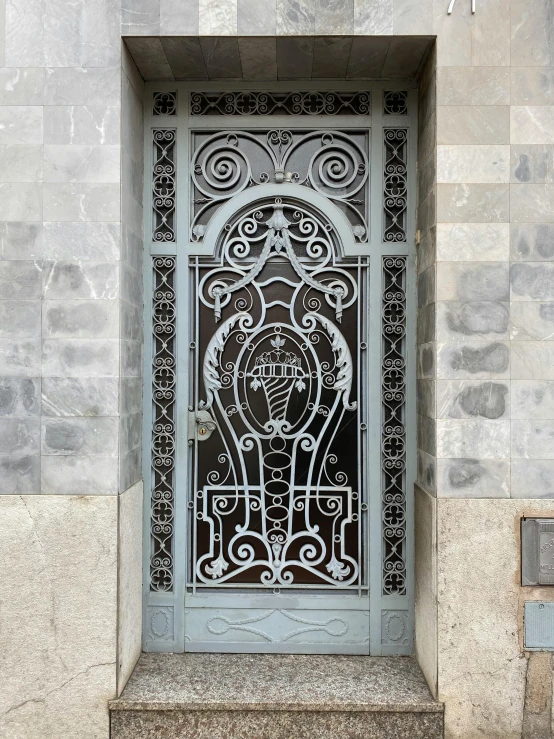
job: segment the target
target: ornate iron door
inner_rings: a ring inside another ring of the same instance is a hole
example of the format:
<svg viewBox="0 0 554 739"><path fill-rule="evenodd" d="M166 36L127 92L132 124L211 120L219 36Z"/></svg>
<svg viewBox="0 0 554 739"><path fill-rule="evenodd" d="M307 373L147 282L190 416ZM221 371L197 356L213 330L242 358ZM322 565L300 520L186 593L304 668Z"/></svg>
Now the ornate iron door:
<svg viewBox="0 0 554 739"><path fill-rule="evenodd" d="M184 650L346 653L388 653L406 653L410 648L408 560L409 550L407 480L406 331L408 210L407 201L408 127L383 127L381 115L407 116L407 93L385 93L383 114L371 117L371 93L354 90L345 92L186 93L186 132L153 121L154 186L153 217L154 374L152 503L147 514L152 533L149 549L146 648L163 649L163 642L178 642L181 627ZM174 92L154 93L154 117L178 115ZM167 256L168 244L176 241L180 221L186 232L185 253ZM189 204L179 209L179 155L187 173L182 191ZM176 614L174 594L181 592L184 608ZM379 204L372 200L376 182L382 182ZM371 154L377 136L383 158ZM376 624L381 647L374 648ZM179 154L178 134L186 141Z"/></svg>

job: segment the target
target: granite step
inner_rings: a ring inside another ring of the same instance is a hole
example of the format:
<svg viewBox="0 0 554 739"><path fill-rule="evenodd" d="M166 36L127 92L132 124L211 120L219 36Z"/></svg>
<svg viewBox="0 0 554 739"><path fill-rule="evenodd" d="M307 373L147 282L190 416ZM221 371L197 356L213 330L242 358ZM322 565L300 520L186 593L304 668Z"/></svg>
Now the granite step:
<svg viewBox="0 0 554 739"><path fill-rule="evenodd" d="M432 698L416 661L407 657L393 657L225 654L143 654L121 696L110 704L111 739L293 739L443 739L443 705Z"/></svg>

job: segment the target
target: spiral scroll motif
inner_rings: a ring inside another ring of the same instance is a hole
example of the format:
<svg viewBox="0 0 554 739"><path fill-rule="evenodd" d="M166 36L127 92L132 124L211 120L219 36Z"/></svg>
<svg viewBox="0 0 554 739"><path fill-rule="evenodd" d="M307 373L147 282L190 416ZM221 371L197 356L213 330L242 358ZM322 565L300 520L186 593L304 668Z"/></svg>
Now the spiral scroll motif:
<svg viewBox="0 0 554 739"><path fill-rule="evenodd" d="M384 190L384 242L406 242L407 181L407 129L385 129L384 133L385 149Z"/></svg>
<svg viewBox="0 0 554 739"><path fill-rule="evenodd" d="M406 392L406 351L405 347L406 327L406 257L387 256L383 258L382 334L383 338L382 371L382 464L383 486L382 508L383 542L383 595L404 595L406 591L406 429L405 414Z"/></svg>
<svg viewBox="0 0 554 739"><path fill-rule="evenodd" d="M153 169L153 179L152 183L154 220L153 241L158 242L175 242L174 220L175 216L175 172L176 174L174 155L176 130L155 129L153 133L155 159Z"/></svg>

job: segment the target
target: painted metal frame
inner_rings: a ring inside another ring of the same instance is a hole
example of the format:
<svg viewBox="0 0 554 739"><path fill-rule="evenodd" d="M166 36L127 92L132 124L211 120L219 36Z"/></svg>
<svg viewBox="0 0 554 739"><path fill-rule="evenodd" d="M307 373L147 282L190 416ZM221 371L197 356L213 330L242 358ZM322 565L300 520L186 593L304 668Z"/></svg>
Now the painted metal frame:
<svg viewBox="0 0 554 739"><path fill-rule="evenodd" d="M175 483L173 589L169 591L150 590L151 460L152 430L152 310L153 278L152 259L156 256L176 257L175 288L178 304L189 305L189 254L198 252L198 245L188 239L190 134L191 124L216 131L229 124L237 126L237 120L221 115L190 120L188 108L190 91L219 91L223 84L207 82L195 83L147 82L145 94L145 161L144 222L145 240L144 289L145 300L144 405L144 444L143 467L145 510L144 515L144 651L185 652L186 502L185 492L188 478L188 419L187 392L177 393L175 412ZM387 242L383 241L383 178L372 175L370 186L371 215L367 253L370 258L368 380L373 387L378 386L382 375L383 258L388 256L405 258L405 332L406 382L405 405L406 449L406 543L405 547L406 575L405 595L386 595L383 591L383 567L382 499L380 495L370 496L370 527L369 544L370 568L370 655L412 654L413 648L413 519L413 485L416 476L415 381L416 294L415 290L416 168L417 134L417 90L415 82L387 81L361 84L357 82L311 82L247 83L239 89L287 91L304 90L368 90L372 96L371 116L340 119L340 129L371 127L371 167L375 173L383 173L385 152L383 133L384 128L401 128L407 130L407 183L406 242ZM152 130L175 129L176 184L175 241L159 243L152 239L152 183L150 175L153 163ZM181 312L176 329L176 381L179 388L189 388L189 370L183 347L188 344L190 327ZM384 114L384 91L407 91L407 114ZM157 115L152 114L152 94L176 92L176 111ZM382 424L374 423L368 427L368 443L374 450L382 449ZM370 490L382 490L381 463L367 466ZM338 127L334 116L310 116L308 127L321 129ZM248 128L268 127L268 117L248 118ZM291 117L273 116L270 122L276 128L290 126ZM239 127L246 127L243 119Z"/></svg>

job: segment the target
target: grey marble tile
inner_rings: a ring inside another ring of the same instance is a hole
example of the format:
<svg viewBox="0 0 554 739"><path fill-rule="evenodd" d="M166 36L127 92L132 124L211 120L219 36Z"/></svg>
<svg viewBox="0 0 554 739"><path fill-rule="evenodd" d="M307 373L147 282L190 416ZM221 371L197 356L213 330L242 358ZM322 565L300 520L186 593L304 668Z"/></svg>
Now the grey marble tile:
<svg viewBox="0 0 554 739"><path fill-rule="evenodd" d="M457 222L470 223L493 222L510 222L510 186L503 184L437 184L437 209L436 216L438 222Z"/></svg>
<svg viewBox="0 0 554 739"><path fill-rule="evenodd" d="M119 379L115 377L44 377L42 381L42 392L41 405L43 417L88 416L116 416L119 412Z"/></svg>
<svg viewBox="0 0 554 739"><path fill-rule="evenodd" d="M159 0L122 0L121 7L121 35L126 36L156 36L160 34L160 4Z"/></svg>
<svg viewBox="0 0 554 739"><path fill-rule="evenodd" d="M393 0L354 0L354 33L362 35L393 35Z"/></svg>
<svg viewBox="0 0 554 739"><path fill-rule="evenodd" d="M437 266L437 300L484 301L501 301L509 299L509 267L507 263L440 262Z"/></svg>
<svg viewBox="0 0 554 739"><path fill-rule="evenodd" d="M315 39L313 50L312 78L336 78L341 79L346 77L352 46L352 37L325 36L325 37Z"/></svg>
<svg viewBox="0 0 554 739"><path fill-rule="evenodd" d="M121 124L118 106L110 106L95 105L91 106L46 106L44 110L44 144L69 145L116 145L120 143L120 128Z"/></svg>
<svg viewBox="0 0 554 739"><path fill-rule="evenodd" d="M512 106L510 110L511 116L511 144L554 144L554 106L548 106L540 105L530 106Z"/></svg>
<svg viewBox="0 0 554 739"><path fill-rule="evenodd" d="M554 498L554 460L545 460L513 459L511 463L511 497L521 499Z"/></svg>
<svg viewBox="0 0 554 739"><path fill-rule="evenodd" d="M537 379L554 380L554 341L513 341L511 347L511 375L513 380L519 379L524 380Z"/></svg>
<svg viewBox="0 0 554 739"><path fill-rule="evenodd" d="M433 29L436 36L436 66L460 67L471 66L472 46L472 24L473 20L470 2L457 2L455 6L455 13L447 14L444 0L433 0Z"/></svg>
<svg viewBox="0 0 554 739"><path fill-rule="evenodd" d="M29 455L16 453L6 457L0 455L0 494L9 495L16 495L30 494L35 495L41 493L40 484L40 456L38 453Z"/></svg>
<svg viewBox="0 0 554 739"><path fill-rule="evenodd" d="M518 341L523 340L550 340L554 339L554 302L532 302L516 301L511 304L510 313L511 336L512 340Z"/></svg>
<svg viewBox="0 0 554 739"><path fill-rule="evenodd" d="M425 55L429 47L430 40L424 37L418 37L404 38L393 36L382 71L382 76L388 78L399 78L404 79L416 76L422 64ZM396 31L396 21L395 23L395 33Z"/></svg>
<svg viewBox="0 0 554 739"><path fill-rule="evenodd" d="M0 260L40 260L43 255L43 223L9 222L2 222L0 225Z"/></svg>
<svg viewBox="0 0 554 739"><path fill-rule="evenodd" d="M119 184L81 183L45 183L43 193L43 212L45 221L65 221L69 222L84 221L99 221L116 222L120 216L120 188Z"/></svg>
<svg viewBox="0 0 554 739"><path fill-rule="evenodd" d="M142 479L142 444L119 456L119 489L121 493L126 490L137 482Z"/></svg>
<svg viewBox="0 0 554 739"><path fill-rule="evenodd" d="M68 455L62 456L51 455L41 457L41 493L51 495L116 495L118 491L118 462L117 457L87 456L76 456ZM101 469L102 474L98 474Z"/></svg>
<svg viewBox="0 0 554 739"><path fill-rule="evenodd" d="M441 459L437 461L437 497L444 498L510 498L510 461L473 458L458 458L456 459Z"/></svg>
<svg viewBox="0 0 554 739"><path fill-rule="evenodd" d="M41 305L39 300L0 300L0 338L29 338L40 337L41 311Z"/></svg>
<svg viewBox="0 0 554 739"><path fill-rule="evenodd" d="M94 417L82 418L43 418L41 424L41 454L46 455L88 455L117 456L118 450L118 418Z"/></svg>
<svg viewBox="0 0 554 739"><path fill-rule="evenodd" d="M511 105L554 105L554 67L512 67L511 72Z"/></svg>
<svg viewBox="0 0 554 739"><path fill-rule="evenodd" d="M85 2L81 0L69 3L64 0L51 0L43 5L44 11L44 67L81 67L81 51L82 19Z"/></svg>
<svg viewBox="0 0 554 739"><path fill-rule="evenodd" d="M120 357L121 361L120 368L121 376L126 378L129 377L140 377L142 373L142 341L121 340L120 345L121 350Z"/></svg>
<svg viewBox="0 0 554 739"><path fill-rule="evenodd" d="M14 145L0 145L0 182L38 182L42 180L43 170L43 146L25 144L25 145L16 144Z"/></svg>
<svg viewBox="0 0 554 739"><path fill-rule="evenodd" d="M199 32L199 0L160 0L160 31L162 36L171 35L175 34L197 36Z"/></svg>
<svg viewBox="0 0 554 739"><path fill-rule="evenodd" d="M508 379L510 375L510 350L508 344L498 341L491 342L474 340L462 342L445 342L437 345L437 377L444 379Z"/></svg>
<svg viewBox="0 0 554 739"><path fill-rule="evenodd" d="M42 324L43 338L81 338L85 339L118 338L119 334L119 323L120 319L118 302L113 300L47 300L43 302L42 317Z"/></svg>
<svg viewBox="0 0 554 739"><path fill-rule="evenodd" d="M56 261L58 262L45 262L43 266L43 285L42 290L44 298L50 300L105 299L113 300L119 296L119 274L118 265L114 263Z"/></svg>
<svg viewBox="0 0 554 739"><path fill-rule="evenodd" d="M41 390L41 378L11 377L0 377L0 416L17 417L36 417L40 415L41 403L40 404Z"/></svg>
<svg viewBox="0 0 554 739"><path fill-rule="evenodd" d="M45 70L42 68L37 68L16 67L14 68L0 68L0 106L39 106L43 104L44 98L44 88Z"/></svg>
<svg viewBox="0 0 554 739"><path fill-rule="evenodd" d="M421 308L436 300L436 266L432 265L427 270L423 271L418 275L417 282L417 291L418 307Z"/></svg>
<svg viewBox="0 0 554 739"><path fill-rule="evenodd" d="M142 273L130 268L123 263L120 267L120 297L124 300L138 307L143 306L143 292Z"/></svg>
<svg viewBox="0 0 554 739"><path fill-rule="evenodd" d="M6 0L5 11L5 67L44 67L45 5L41 0Z"/></svg>
<svg viewBox="0 0 554 739"><path fill-rule="evenodd" d="M442 183L508 183L510 179L510 147L506 145L438 145L437 150L437 182Z"/></svg>
<svg viewBox="0 0 554 739"><path fill-rule="evenodd" d="M502 67L439 67L437 71L437 100L439 105L510 105L510 69Z"/></svg>
<svg viewBox="0 0 554 739"><path fill-rule="evenodd" d="M382 38L362 37L355 37L352 42L351 53L347 70L347 79L374 79L380 77L387 56L391 41L391 37L383 36Z"/></svg>
<svg viewBox="0 0 554 739"><path fill-rule="evenodd" d="M0 221L27 221L32 222L39 221L42 217L43 196L42 185L38 183L0 183Z"/></svg>
<svg viewBox="0 0 554 739"><path fill-rule="evenodd" d="M426 378L433 378L436 370L436 351L435 342L428 342L428 343L417 346L417 377L421 379Z"/></svg>
<svg viewBox="0 0 554 739"><path fill-rule="evenodd" d="M277 14L277 36L294 35L309 35L315 33L315 0L277 0L276 12Z"/></svg>
<svg viewBox="0 0 554 739"><path fill-rule="evenodd" d="M510 227L510 259L518 261L541 261L554 260L554 224L512 224Z"/></svg>
<svg viewBox="0 0 554 739"><path fill-rule="evenodd" d="M327 35L352 34L354 30L354 0L315 0L315 34Z"/></svg>
<svg viewBox="0 0 554 739"><path fill-rule="evenodd" d="M437 458L510 459L510 420L468 419L438 419L437 424Z"/></svg>
<svg viewBox="0 0 554 739"><path fill-rule="evenodd" d="M248 80L262 79L277 80L277 61L276 38L242 38L238 39L240 57L243 79Z"/></svg>
<svg viewBox="0 0 554 739"><path fill-rule="evenodd" d="M452 340L457 341L471 340L475 339L502 340L510 338L510 308L508 303L491 301L475 302L459 302L449 301L437 303L436 336L438 341L443 342Z"/></svg>
<svg viewBox="0 0 554 739"><path fill-rule="evenodd" d="M72 144L74 145L44 145L44 182L85 183L120 183L120 146L89 146Z"/></svg>
<svg viewBox="0 0 554 739"><path fill-rule="evenodd" d="M42 267L40 262L28 261L14 261L0 261L0 293L3 299L15 299L19 300L40 298L40 287L42 279Z"/></svg>
<svg viewBox="0 0 554 739"><path fill-rule="evenodd" d="M268 35L275 36L277 31L277 0L267 0L263 3L258 0L238 0L238 35Z"/></svg>
<svg viewBox="0 0 554 739"><path fill-rule="evenodd" d="M314 39L303 37L277 37L277 66L279 79L311 79L312 73Z"/></svg>
<svg viewBox="0 0 554 739"><path fill-rule="evenodd" d="M552 57L553 50L552 19L552 5L550 0L535 0L531 7L526 0L512 0L510 5L511 13L511 64L515 67L527 67L550 66L554 61Z"/></svg>
<svg viewBox="0 0 554 739"><path fill-rule="evenodd" d="M125 415L120 417L120 453L125 454L131 450L141 446L142 440L142 413L138 413Z"/></svg>
<svg viewBox="0 0 554 739"><path fill-rule="evenodd" d="M124 224L121 235L122 239L121 244L121 261L137 272L141 273L143 268L143 242L141 238L135 234L128 228Z"/></svg>
<svg viewBox="0 0 554 739"><path fill-rule="evenodd" d="M438 223L437 228L437 261L460 261L464 262L487 261L509 261L509 251L510 228L508 223Z"/></svg>
<svg viewBox="0 0 554 739"><path fill-rule="evenodd" d="M554 382L537 380L533 381L517 380L511 381L511 397L512 419L545 420L550 420L554 419Z"/></svg>
<svg viewBox="0 0 554 739"><path fill-rule="evenodd" d="M174 78L171 68L169 64L160 38L139 37L125 38L125 43L142 77L146 80L173 80Z"/></svg>
<svg viewBox="0 0 554 739"><path fill-rule="evenodd" d="M511 452L514 459L520 458L535 459L554 459L554 420L514 420L511 422L512 432L512 439Z"/></svg>
<svg viewBox="0 0 554 739"><path fill-rule="evenodd" d="M437 144L510 144L510 106L458 105L452 106L440 106L437 111Z"/></svg>
<svg viewBox="0 0 554 739"><path fill-rule="evenodd" d="M542 144L538 145L522 144L520 145L511 145L511 171L510 182L515 183L548 184L554 184L554 145ZM545 110L552 110L554 115L554 108L545 108Z"/></svg>
<svg viewBox="0 0 554 739"><path fill-rule="evenodd" d="M418 414L428 416L432 418L436 418L436 383L434 380L424 379L419 379L417 382L417 410Z"/></svg>
<svg viewBox="0 0 554 739"><path fill-rule="evenodd" d="M40 441L40 420L37 418L18 418L0 417L0 457L6 457L13 454L26 455L33 455L38 453Z"/></svg>
<svg viewBox="0 0 554 739"><path fill-rule="evenodd" d="M199 30L200 36L234 36L237 32L237 0L199 0Z"/></svg>
<svg viewBox="0 0 554 739"><path fill-rule="evenodd" d="M457 380L438 380L436 384L437 408L437 418L465 419L478 418L491 420L510 419L510 382Z"/></svg>
<svg viewBox="0 0 554 739"><path fill-rule="evenodd" d="M423 488L432 495L436 495L436 458L423 451L418 449L417 454L417 482L419 486Z"/></svg>
<svg viewBox="0 0 554 739"><path fill-rule="evenodd" d="M436 422L434 418L432 418L418 414L417 419L417 447L431 456L436 456Z"/></svg>
<svg viewBox="0 0 554 739"><path fill-rule="evenodd" d="M242 79L242 71L237 38L223 37L218 38L201 38L200 43L206 66L209 79Z"/></svg>
<svg viewBox="0 0 554 739"><path fill-rule="evenodd" d="M120 14L121 7L119 3L112 0L95 0L95 3L84 2L82 21L81 54L81 64L85 67L100 67L115 66L120 63L121 49Z"/></svg>
<svg viewBox="0 0 554 739"><path fill-rule="evenodd" d="M120 303L120 332L121 338L139 342L143 341L144 331L144 325L143 308L142 303L139 305L135 305L123 300Z"/></svg>
<svg viewBox="0 0 554 739"><path fill-rule="evenodd" d="M0 376L36 377L41 375L41 347L40 340L36 339L0 339Z"/></svg>
<svg viewBox="0 0 554 739"><path fill-rule="evenodd" d="M511 35L510 16L504 0L490 0L480 8L478 22L471 23L472 39L472 57L471 61L473 66L489 67L500 66L510 67L510 49Z"/></svg>
<svg viewBox="0 0 554 739"><path fill-rule="evenodd" d="M161 43L172 74L176 80L203 80L208 79L208 73L198 38L175 37L161 38Z"/></svg>
<svg viewBox="0 0 554 739"><path fill-rule="evenodd" d="M50 68L46 70L44 101L46 105L55 105L59 106L70 105L119 105L121 93L121 70L118 66L106 68Z"/></svg>
<svg viewBox="0 0 554 739"><path fill-rule="evenodd" d="M46 377L116 377L119 373L119 344L118 340L102 339L98 340L82 339L44 339L42 347L42 374Z"/></svg>
<svg viewBox="0 0 554 739"><path fill-rule="evenodd" d="M512 300L536 301L550 301L554 300L554 265L549 263L542 264L538 263L517 263L512 265L510 269L511 297Z"/></svg>
<svg viewBox="0 0 554 739"><path fill-rule="evenodd" d="M143 387L142 378L138 377L128 377L120 379L120 411L121 415L128 415L141 413L143 405Z"/></svg>
<svg viewBox="0 0 554 739"><path fill-rule="evenodd" d="M554 223L554 185L548 184L514 184L510 186L510 221L515 222L540 223Z"/></svg>
<svg viewBox="0 0 554 739"><path fill-rule="evenodd" d="M46 261L74 262L89 261L110 262L119 260L121 249L121 232L119 223L85 222L49 222L44 224L43 245L43 254ZM75 275L72 275L71 280L75 279Z"/></svg>
<svg viewBox="0 0 554 739"><path fill-rule="evenodd" d="M423 0L414 4L413 0L394 0L393 19L393 23L394 35L428 35L433 33L433 4L432 0Z"/></svg>
<svg viewBox="0 0 554 739"><path fill-rule="evenodd" d="M417 329L417 334L416 336L418 344L421 344L433 341L436 337L436 303L432 303L418 310Z"/></svg>
<svg viewBox="0 0 554 739"><path fill-rule="evenodd" d="M5 145L23 144L40 145L43 143L43 111L42 107L36 106L5 106L0 108L0 144Z"/></svg>

